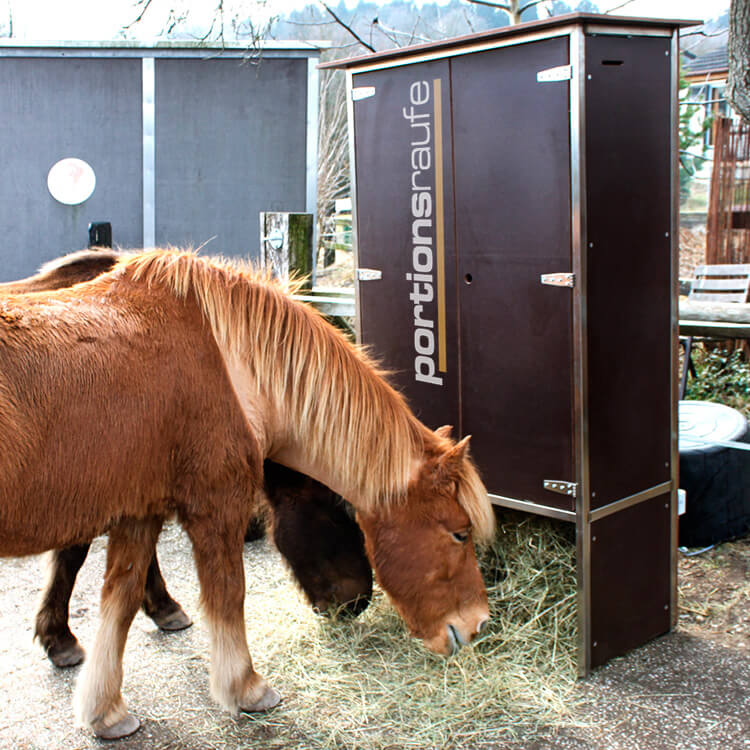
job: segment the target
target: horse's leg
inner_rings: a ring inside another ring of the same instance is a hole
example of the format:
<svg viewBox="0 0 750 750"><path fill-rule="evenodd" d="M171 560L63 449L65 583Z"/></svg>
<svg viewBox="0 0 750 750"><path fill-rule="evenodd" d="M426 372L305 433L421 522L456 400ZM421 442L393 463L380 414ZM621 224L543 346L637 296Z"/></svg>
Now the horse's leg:
<svg viewBox="0 0 750 750"><path fill-rule="evenodd" d="M241 711L250 712L266 710L278 704L282 697L254 670L246 639L244 617L245 578L242 559L244 534L247 523L231 524L215 518L203 517L201 519L185 520L184 526L193 544L195 561L200 583L202 603L211 637L211 691L215 700L233 712Z"/></svg>
<svg viewBox="0 0 750 750"><path fill-rule="evenodd" d="M35 620L35 637L39 639L49 659L58 667L66 667L78 664L85 658L85 652L70 630L68 624L70 599L77 574L86 558L90 544L81 544L61 550L55 550L49 553L49 564L48 579Z"/></svg>
<svg viewBox="0 0 750 750"><path fill-rule="evenodd" d="M78 721L92 729L97 736L108 739L126 736L137 730L141 723L128 712L120 691L122 679L122 658L129 627L143 600L147 567L153 556L162 521L158 519L134 520L125 518L109 530L105 578L101 598L100 624L92 650L85 664L76 689L75 704Z"/></svg>
<svg viewBox="0 0 750 750"><path fill-rule="evenodd" d="M150 561L147 572L144 597L142 607L146 615L151 618L160 629L167 631L175 631L187 628L192 625L192 621L177 602L170 596L160 570L156 552Z"/></svg>

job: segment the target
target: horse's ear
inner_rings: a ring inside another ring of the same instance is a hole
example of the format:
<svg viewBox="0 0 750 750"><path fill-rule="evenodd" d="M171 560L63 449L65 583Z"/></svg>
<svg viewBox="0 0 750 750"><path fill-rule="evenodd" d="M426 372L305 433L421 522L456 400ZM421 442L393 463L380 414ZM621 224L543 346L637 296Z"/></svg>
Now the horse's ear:
<svg viewBox="0 0 750 750"><path fill-rule="evenodd" d="M435 430L435 434L442 438L450 438L453 427L450 425L445 425L440 427Z"/></svg>
<svg viewBox="0 0 750 750"><path fill-rule="evenodd" d="M454 445L441 457L440 462L441 469L448 471L458 468L468 454L468 448L471 435L468 435Z"/></svg>
<svg viewBox="0 0 750 750"><path fill-rule="evenodd" d="M468 451L471 435L467 435L453 447L452 451L454 458L462 460L468 455Z"/></svg>

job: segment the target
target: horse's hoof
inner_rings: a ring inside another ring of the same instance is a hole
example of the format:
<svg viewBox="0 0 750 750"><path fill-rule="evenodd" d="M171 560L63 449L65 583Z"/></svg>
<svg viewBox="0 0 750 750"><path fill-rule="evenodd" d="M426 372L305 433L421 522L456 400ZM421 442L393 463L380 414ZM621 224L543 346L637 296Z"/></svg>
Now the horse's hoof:
<svg viewBox="0 0 750 750"><path fill-rule="evenodd" d="M127 714L123 719L108 727L99 729L94 726L94 732L97 737L101 739L110 740L121 738L131 735L139 729L141 725L139 720L131 714Z"/></svg>
<svg viewBox="0 0 750 750"><path fill-rule="evenodd" d="M240 707L241 712L250 713L264 711L272 708L280 703L282 698L280 693L272 687L267 686L264 695L255 703L249 706L244 706Z"/></svg>
<svg viewBox="0 0 750 750"><path fill-rule="evenodd" d="M153 620L162 631L178 631L190 627L193 623L190 617L180 608L164 616L155 616Z"/></svg>
<svg viewBox="0 0 750 750"><path fill-rule="evenodd" d="M70 646L60 650L47 652L47 656L54 665L59 668L65 668L75 666L84 661L85 657L85 651L77 642Z"/></svg>

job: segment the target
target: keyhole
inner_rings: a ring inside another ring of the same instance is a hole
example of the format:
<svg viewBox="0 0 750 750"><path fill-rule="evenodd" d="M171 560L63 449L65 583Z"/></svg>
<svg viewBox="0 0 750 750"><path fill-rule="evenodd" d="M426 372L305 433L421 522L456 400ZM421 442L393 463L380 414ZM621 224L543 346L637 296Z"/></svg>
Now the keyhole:
<svg viewBox="0 0 750 750"><path fill-rule="evenodd" d="M471 273L466 273L464 279L466 284L471 284L473 280L473 277Z"/></svg>

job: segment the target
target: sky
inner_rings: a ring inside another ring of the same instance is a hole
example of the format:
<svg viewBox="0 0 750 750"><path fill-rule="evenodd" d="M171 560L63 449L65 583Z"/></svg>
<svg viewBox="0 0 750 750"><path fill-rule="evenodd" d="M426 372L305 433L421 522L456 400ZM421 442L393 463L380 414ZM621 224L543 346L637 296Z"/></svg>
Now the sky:
<svg viewBox="0 0 750 750"><path fill-rule="evenodd" d="M7 36L9 20L12 16L13 37L23 40L108 40L120 37L122 28L137 18L140 11L136 0L0 0L0 34ZM614 13L618 15L706 20L716 17L728 9L730 0L634 0ZM217 0L151 0L151 4L144 18L130 35L143 39L155 38L164 26L171 8L180 13L189 11L195 21L205 18L208 25ZM261 22L271 14L283 13L308 4L303 0L268 0L263 4L258 4L253 0L224 0L225 9L237 6L258 8L252 15ZM622 4L624 0L595 0L603 13ZM576 0L568 0L568 5L575 5Z"/></svg>

